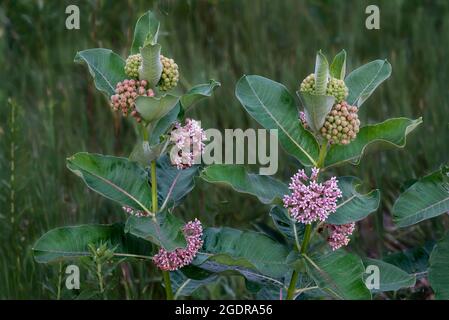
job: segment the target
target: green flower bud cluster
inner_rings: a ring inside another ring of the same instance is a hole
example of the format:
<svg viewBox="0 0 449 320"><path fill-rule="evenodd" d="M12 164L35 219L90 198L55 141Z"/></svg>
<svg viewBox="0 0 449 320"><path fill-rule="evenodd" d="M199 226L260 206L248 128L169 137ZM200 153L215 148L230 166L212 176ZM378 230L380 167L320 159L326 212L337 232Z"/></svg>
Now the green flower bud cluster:
<svg viewBox="0 0 449 320"><path fill-rule="evenodd" d="M335 97L336 101L336 103L340 103L344 101L348 95L348 89L343 80L338 79L336 78L330 77L327 87L327 94Z"/></svg>
<svg viewBox="0 0 449 320"><path fill-rule="evenodd" d="M139 78L139 74L138 70L141 64L142 60L142 58L140 54L136 54L134 55L130 55L126 60L125 69L125 73L128 77L137 79Z"/></svg>
<svg viewBox="0 0 449 320"><path fill-rule="evenodd" d="M162 56L164 55L160 55L160 59L163 67L161 78L159 82L159 86L160 90L167 91L173 88L177 85L179 79L179 75L178 66L174 61L175 60Z"/></svg>
<svg viewBox="0 0 449 320"><path fill-rule="evenodd" d="M336 78L330 77L327 85L326 94L335 97L337 104L345 100L348 95L348 89L345 84L344 81ZM314 93L315 89L315 74L311 74L305 78L302 82L300 86L300 91L305 92Z"/></svg>
<svg viewBox="0 0 449 320"><path fill-rule="evenodd" d="M357 106L350 106L347 102L343 101L342 103L338 103L334 105L330 113L326 117L324 125L320 130L321 135L325 138L332 144L341 144L345 145L348 144L355 139L360 127L360 121L357 114L358 110Z"/></svg>

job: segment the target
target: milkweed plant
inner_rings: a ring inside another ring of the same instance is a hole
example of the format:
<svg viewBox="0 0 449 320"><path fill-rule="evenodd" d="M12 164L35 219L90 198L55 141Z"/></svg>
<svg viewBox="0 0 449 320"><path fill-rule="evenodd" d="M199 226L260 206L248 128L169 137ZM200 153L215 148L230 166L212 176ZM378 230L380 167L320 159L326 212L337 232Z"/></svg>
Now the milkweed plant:
<svg viewBox="0 0 449 320"><path fill-rule="evenodd" d="M139 138L129 158L81 152L67 158L67 168L80 177L90 189L119 204L127 221L110 225L85 225L57 228L44 234L33 247L35 260L40 263L58 263L91 257L102 293L106 290L103 268L106 262L127 259L142 259L154 264L161 272L167 300L190 295L198 288L215 281L220 274L244 276L248 290L260 299L370 299L383 292L414 286L417 276L427 276L437 298L449 298L449 235L435 245L425 270L418 275L414 269L393 261L384 261L357 255L346 248L357 229L357 223L378 209L381 192L376 189L369 191L360 178L350 176L336 177L332 170L335 166L358 165L367 146L377 142L404 148L407 135L422 123L422 119L394 118L375 124L363 124L358 117L359 110L380 84L390 76L392 69L387 60L374 60L354 70L346 76L346 53L343 49L330 63L320 50L310 74L299 82L295 98L283 84L255 75L244 75L236 85L235 94L244 109L264 128L277 130L279 141L285 152L297 160L299 171L291 173L291 178L284 182L271 177L248 172L244 166L223 164L200 165L196 160L204 152L206 137L199 120L186 118L186 112L197 102L210 96L220 84L214 80L193 87L181 94L177 86L183 70L158 42L160 24L152 12L147 12L137 22L129 55L125 59L110 50L101 48L85 50L77 53L74 61L86 64L97 89L107 96L111 110L133 122ZM210 184L226 185L237 191L258 199L265 205L273 223L270 232L240 230L227 227L207 227L198 216L191 221L184 221L176 215L175 209L194 187L196 177ZM393 208L393 219L398 227L406 227L449 211L449 168L443 165L440 170L415 181L398 198ZM378 270L378 280L371 283L366 268L373 267Z"/></svg>

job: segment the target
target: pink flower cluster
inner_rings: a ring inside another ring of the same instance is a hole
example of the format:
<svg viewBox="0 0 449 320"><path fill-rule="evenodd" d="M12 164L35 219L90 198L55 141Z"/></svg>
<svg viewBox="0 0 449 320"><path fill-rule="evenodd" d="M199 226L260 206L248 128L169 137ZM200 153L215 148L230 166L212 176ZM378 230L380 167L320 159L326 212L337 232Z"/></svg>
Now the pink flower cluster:
<svg viewBox="0 0 449 320"><path fill-rule="evenodd" d="M203 240L201 239L203 232L201 222L197 219L194 220L187 223L183 228L183 233L185 237L187 244L186 248L178 248L173 251L169 252L162 248L159 250L158 254L153 257L153 261L159 269L166 271L174 271L179 269L191 263L199 250L200 250L203 244Z"/></svg>
<svg viewBox="0 0 449 320"><path fill-rule="evenodd" d="M205 144L202 142L206 140L206 136L198 121L191 119L186 119L186 124L182 127L180 123L176 123L174 128L171 133L170 140L174 145L170 153L170 156L172 164L177 166L178 169L183 169L188 168L199 161L201 155L204 151Z"/></svg>
<svg viewBox="0 0 449 320"><path fill-rule="evenodd" d="M138 217L144 217L149 215L144 211L138 210L136 210L132 208L127 206L123 206L122 209L127 213L131 215L134 215Z"/></svg>
<svg viewBox="0 0 449 320"><path fill-rule="evenodd" d="M152 89L146 89L147 84L148 84L146 80L137 80L131 79L129 80L127 79L122 82L118 82L115 90L115 94L111 96L111 106L114 111L118 111L120 110L125 117L131 114L139 122L141 121L141 117L135 108L135 101L138 96L146 96L153 97L154 93Z"/></svg>
<svg viewBox="0 0 449 320"><path fill-rule="evenodd" d="M303 127L307 129L308 127L307 121L306 118L305 112L301 111L300 110L299 117L299 118Z"/></svg>
<svg viewBox="0 0 449 320"><path fill-rule="evenodd" d="M334 225L328 224L327 227L329 231L329 235L327 240L329 244L332 248L332 250L336 250L343 246L347 246L350 240L349 236L351 236L355 229L355 223L353 222L351 223L340 225Z"/></svg>
<svg viewBox="0 0 449 320"><path fill-rule="evenodd" d="M305 174L304 170L300 170L291 178L291 182L289 185L289 189L293 192L289 195L285 195L283 200L285 208L288 208L290 215L299 222L306 224L310 224L315 221L325 221L328 217L330 213L334 213L336 210L336 203L338 198L342 197L342 193L338 186L337 179L333 177L323 183L318 183L317 180L319 169L313 167L310 178Z"/></svg>

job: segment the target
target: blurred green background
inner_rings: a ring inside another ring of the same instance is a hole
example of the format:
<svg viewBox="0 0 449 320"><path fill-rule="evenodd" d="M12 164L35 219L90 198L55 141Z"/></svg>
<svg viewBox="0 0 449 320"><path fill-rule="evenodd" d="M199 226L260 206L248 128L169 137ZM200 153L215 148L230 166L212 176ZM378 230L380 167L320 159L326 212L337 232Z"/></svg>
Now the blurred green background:
<svg viewBox="0 0 449 320"><path fill-rule="evenodd" d="M244 74L258 74L283 83L294 93L303 78L313 71L316 50L323 49L329 57L344 48L348 53L348 71L374 59L385 58L392 62L393 74L366 103L360 115L363 124L380 122L391 117L423 118L424 124L409 137L406 148L369 153L358 167L347 166L335 169L336 174L351 174L361 177L369 186L380 188L383 196L380 210L361 225L351 249L376 257L438 239L449 217L441 217L408 229L397 230L391 225L390 210L404 183L437 168L448 159L449 93L449 2L406 0L382 1L271 1L267 0L225 1L118 1L114 0L58 1L2 0L0 8L0 298L56 298L59 266L40 266L33 261L30 249L38 237L51 228L82 223L124 221L125 215L117 205L88 190L82 182L65 168L65 158L79 151L127 156L136 138L129 120L114 117L103 95L96 91L86 68L72 62L77 51L95 47L111 48L125 58L129 53L134 25L138 17L147 10L153 10L161 22L160 40L164 55L174 58L181 70L181 87L185 89L213 78L223 83L214 96L198 105L189 116L201 120L204 128L246 128L258 126L242 109L234 95L235 82ZM249 197L239 195L225 188L209 186L198 180L197 187L178 211L186 219L198 215L206 225L256 228L269 223L268 208ZM109 298L163 298L159 275L149 263L123 263L114 274L115 287ZM223 278L194 295L199 298L250 298L240 278ZM365 29L365 9L368 4L377 4L381 11L381 30ZM65 29L65 7L70 4L78 4L81 14L81 30ZM286 181L298 166L282 152L277 177ZM406 297L429 298L424 279L418 288L402 293ZM69 293L63 292L61 296L70 298Z"/></svg>

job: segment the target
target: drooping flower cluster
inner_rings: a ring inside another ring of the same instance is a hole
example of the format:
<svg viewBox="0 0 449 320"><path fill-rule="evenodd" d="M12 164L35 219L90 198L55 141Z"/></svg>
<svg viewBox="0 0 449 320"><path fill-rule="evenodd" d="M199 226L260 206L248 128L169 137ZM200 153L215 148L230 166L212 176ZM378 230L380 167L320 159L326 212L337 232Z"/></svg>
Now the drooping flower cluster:
<svg viewBox="0 0 449 320"><path fill-rule="evenodd" d="M121 111L124 117L130 114L139 122L141 121L140 115L135 108L135 101L138 96L146 96L153 97L154 93L152 89L146 89L147 85L148 84L146 80L141 80L127 79L116 84L115 94L111 96L111 106L114 111Z"/></svg>
<svg viewBox="0 0 449 320"><path fill-rule="evenodd" d="M203 232L201 222L197 219L194 220L187 223L183 228L183 233L185 237L187 244L186 248L178 248L173 251L169 252L162 248L159 251L153 258L153 261L159 269L166 271L174 271L179 269L191 263L195 257L197 253L201 248L203 244L202 236Z"/></svg>
<svg viewBox="0 0 449 320"><path fill-rule="evenodd" d="M336 103L339 103L346 99L348 95L348 89L343 80L337 79L338 78L329 77L327 86L326 91L326 95L335 97ZM300 85L300 91L303 92L315 93L315 74L311 74L305 78Z"/></svg>
<svg viewBox="0 0 449 320"><path fill-rule="evenodd" d="M160 55L160 60L162 64L163 68L160 81L159 82L159 88L164 91L167 91L173 88L177 85L179 78L179 74L178 65L173 61L175 60L162 56L164 55Z"/></svg>
<svg viewBox="0 0 449 320"><path fill-rule="evenodd" d="M308 126L305 113L306 112L300 111L299 115L299 119L303 126L303 127L307 129L308 127Z"/></svg>
<svg viewBox="0 0 449 320"><path fill-rule="evenodd" d="M337 199L342 196L341 190L339 189L336 178L334 177L322 183L318 183L317 180L319 169L313 167L310 179L301 168L291 179L291 183L289 185L289 189L293 192L289 195L285 195L283 201L291 216L299 222L306 224L310 224L315 221L325 221L331 213L335 213Z"/></svg>
<svg viewBox="0 0 449 320"><path fill-rule="evenodd" d="M144 211L138 210L137 210L127 206L123 206L122 209L127 213L131 215L133 215L139 217L144 217L149 215Z"/></svg>
<svg viewBox="0 0 449 320"><path fill-rule="evenodd" d="M177 166L178 169L183 169L188 168L199 161L201 155L204 151L204 141L206 140L206 136L198 121L186 118L186 125L182 127L180 123L176 123L175 126L170 135L170 140L174 145L170 153L171 163Z"/></svg>
<svg viewBox="0 0 449 320"><path fill-rule="evenodd" d="M141 64L142 60L142 58L140 54L135 54L129 56L126 61L125 68L125 72L128 77L137 79L139 76L139 68Z"/></svg>
<svg viewBox="0 0 449 320"><path fill-rule="evenodd" d="M329 235L327 240L332 249L332 250L336 250L343 246L347 246L350 240L349 236L351 236L355 229L355 223L353 222L351 223L340 225L333 225L329 224L328 223L327 228L329 232Z"/></svg>
<svg viewBox="0 0 449 320"><path fill-rule="evenodd" d="M344 101L334 105L330 113L326 116L324 125L320 130L322 136L328 140L332 144L348 144L355 139L360 129L360 121L358 118L358 107L350 105Z"/></svg>

